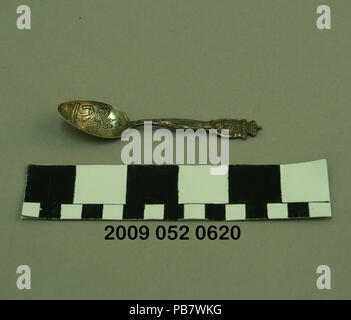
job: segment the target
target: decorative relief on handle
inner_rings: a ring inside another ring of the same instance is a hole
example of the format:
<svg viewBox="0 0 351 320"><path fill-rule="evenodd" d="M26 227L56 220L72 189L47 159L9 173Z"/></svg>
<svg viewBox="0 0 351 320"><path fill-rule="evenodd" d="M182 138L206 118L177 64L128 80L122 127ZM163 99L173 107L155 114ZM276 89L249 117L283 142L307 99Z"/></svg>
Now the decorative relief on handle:
<svg viewBox="0 0 351 320"><path fill-rule="evenodd" d="M132 127L143 126L145 121L151 122L152 124L153 125L166 127L176 129L210 129L210 127L209 122L205 121L186 119L169 118L167 119L154 119L144 120L130 121L128 126Z"/></svg>
<svg viewBox="0 0 351 320"><path fill-rule="evenodd" d="M187 119L177 119L173 118L169 119L159 119L141 120L133 121L129 122L130 127L144 126L144 121L150 121L153 125L162 126L175 129L205 129L207 130L212 129L216 129L218 135L225 135L221 134L221 129L228 129L229 133L228 137L232 139L235 138L239 138L246 139L248 135L252 136L256 136L259 129L261 129L256 123L255 121L248 121L244 119L240 120L234 119L220 119L208 121L193 120Z"/></svg>

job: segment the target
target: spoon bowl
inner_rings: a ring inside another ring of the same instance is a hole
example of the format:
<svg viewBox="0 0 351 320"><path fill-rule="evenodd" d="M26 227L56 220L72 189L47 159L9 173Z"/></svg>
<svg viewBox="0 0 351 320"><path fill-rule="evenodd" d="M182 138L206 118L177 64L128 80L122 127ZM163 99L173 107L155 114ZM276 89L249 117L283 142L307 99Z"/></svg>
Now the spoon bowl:
<svg viewBox="0 0 351 320"><path fill-rule="evenodd" d="M128 129L128 124L129 120L126 114L121 110L105 103L89 100L74 100L61 103L58 107L59 112L65 120L78 129L92 135L102 138L108 138L113 139L120 138L124 130Z"/></svg>

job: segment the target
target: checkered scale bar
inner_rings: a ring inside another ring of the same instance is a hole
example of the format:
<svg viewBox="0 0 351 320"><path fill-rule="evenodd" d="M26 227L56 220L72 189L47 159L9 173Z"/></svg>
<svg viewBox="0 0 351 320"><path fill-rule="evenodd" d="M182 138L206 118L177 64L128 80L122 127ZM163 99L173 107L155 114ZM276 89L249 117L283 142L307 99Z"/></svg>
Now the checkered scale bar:
<svg viewBox="0 0 351 320"><path fill-rule="evenodd" d="M281 165L226 165L222 174L213 174L213 165L102 165L48 166L30 165L28 169L27 184L21 217L38 219L119 220L219 220L282 219L331 217L328 177L326 159L304 163Z"/></svg>

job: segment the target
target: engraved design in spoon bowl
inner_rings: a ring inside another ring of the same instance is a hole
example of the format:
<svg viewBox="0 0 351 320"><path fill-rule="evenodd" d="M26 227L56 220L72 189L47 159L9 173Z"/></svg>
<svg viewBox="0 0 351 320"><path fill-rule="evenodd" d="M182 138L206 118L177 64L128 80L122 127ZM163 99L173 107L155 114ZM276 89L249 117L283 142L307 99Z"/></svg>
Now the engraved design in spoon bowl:
<svg viewBox="0 0 351 320"><path fill-rule="evenodd" d="M123 112L116 108L104 103L86 100L70 101L59 104L58 109L63 118L77 128L85 132L98 137L107 138L118 138L126 128L128 123L128 118Z"/></svg>

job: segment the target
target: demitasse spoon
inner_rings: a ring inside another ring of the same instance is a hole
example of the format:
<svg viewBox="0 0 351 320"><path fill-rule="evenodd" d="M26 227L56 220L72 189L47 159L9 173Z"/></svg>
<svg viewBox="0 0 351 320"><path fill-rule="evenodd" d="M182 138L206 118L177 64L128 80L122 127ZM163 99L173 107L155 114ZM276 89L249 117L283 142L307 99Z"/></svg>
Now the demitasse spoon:
<svg viewBox="0 0 351 320"><path fill-rule="evenodd" d="M231 139L238 138L246 139L248 135L252 136L256 136L258 130L262 128L257 125L255 121L248 121L244 119L240 120L232 119L220 119L208 121L204 121L185 119L177 119L173 118L165 119L158 119L130 121L127 116L122 110L107 104L100 102L88 100L74 100L61 103L58 107L59 112L65 120L75 127L89 134L102 138L118 139L126 129L145 125L143 121L148 121L157 126L162 126L175 129L198 129L202 128L206 130L212 129L216 129L216 134L225 136L221 132L222 129L229 129L229 135L225 135Z"/></svg>

